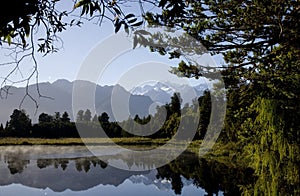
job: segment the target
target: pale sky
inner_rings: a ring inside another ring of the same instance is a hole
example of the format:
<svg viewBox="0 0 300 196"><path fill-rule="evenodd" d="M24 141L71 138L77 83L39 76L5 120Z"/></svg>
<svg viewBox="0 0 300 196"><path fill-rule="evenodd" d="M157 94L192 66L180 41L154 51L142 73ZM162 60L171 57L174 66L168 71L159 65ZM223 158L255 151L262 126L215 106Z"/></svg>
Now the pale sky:
<svg viewBox="0 0 300 196"><path fill-rule="evenodd" d="M91 51L95 50L105 40L110 37L115 35L113 26L111 22L104 21L101 26L86 22L80 27L71 27L59 35L63 41L63 48L56 53L51 54L44 57L37 56L39 76L39 82L53 82L59 79L66 79L70 81L75 80L82 65L88 57L95 62L101 62L102 55L90 56ZM135 72L146 65L151 67L151 63L167 65L176 65L178 61L170 61L167 56L163 57L156 53L150 53L148 49L140 48L133 51L129 51L113 58L107 68L98 81L102 85L111 85L121 81L124 86L128 88L131 88L129 83L135 81L142 81L145 75L152 76L156 79L156 72L166 73L165 77L161 73L161 79L174 78L170 80L174 80L175 76L169 76L166 66L159 67L154 65L154 69L149 68L141 74ZM25 76L32 71L32 61L27 60L22 63L21 70L24 78ZM12 66L0 66L1 77L3 77L11 70ZM63 7L69 10L72 8L72 1L63 1L62 6ZM0 58L1 63L6 62L7 58L7 54L0 50ZM211 58L205 58L208 64L212 64L214 63ZM19 79L23 76L18 72L13 76ZM123 77L127 78L129 73L131 80L127 79L125 81ZM111 48L119 47L112 43ZM199 81L193 80L192 82L196 84ZM19 85L24 87L25 83ZM34 79L31 83L35 83Z"/></svg>

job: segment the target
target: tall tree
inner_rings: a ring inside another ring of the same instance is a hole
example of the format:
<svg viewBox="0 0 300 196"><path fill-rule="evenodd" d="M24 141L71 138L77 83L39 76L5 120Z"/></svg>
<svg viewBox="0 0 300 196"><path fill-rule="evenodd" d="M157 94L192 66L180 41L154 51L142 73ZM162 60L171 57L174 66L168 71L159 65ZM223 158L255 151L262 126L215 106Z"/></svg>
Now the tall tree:
<svg viewBox="0 0 300 196"><path fill-rule="evenodd" d="M83 116L83 120L86 122L90 122L92 117L91 111L88 109L87 109L84 114Z"/></svg>
<svg viewBox="0 0 300 196"><path fill-rule="evenodd" d="M10 117L10 121L8 123L8 127L7 129L10 135L20 137L24 137L29 135L31 128L31 121L29 117L24 110L21 110L15 109Z"/></svg>
<svg viewBox="0 0 300 196"><path fill-rule="evenodd" d="M165 1L160 1L161 13L147 13L146 18L150 24L160 24L164 26L176 27L184 30L190 35L201 42L208 50L214 54L219 53L223 55L226 62L231 68L238 69L237 75L243 74L244 79L254 80L256 73L264 70L270 73L277 70L285 71L288 66L284 62L282 66L278 66L277 57L282 55L286 57L288 53L296 55L291 58L295 60L299 59L299 52L293 52L294 50L299 51L299 32L300 26L297 21L298 21L300 14L299 8L300 4L297 0L285 1L270 0L254 1L222 0L212 1L206 0L182 2L184 1L163 0ZM200 75L199 70L190 70L188 65L183 71L191 71L189 75L193 72L197 75Z"/></svg>
<svg viewBox="0 0 300 196"><path fill-rule="evenodd" d="M104 112L98 117L100 118L98 118L100 123L103 128L104 129L105 129L109 127L109 123L110 123L109 121L109 117L107 113L105 112Z"/></svg>
<svg viewBox="0 0 300 196"><path fill-rule="evenodd" d="M61 120L62 122L66 123L70 122L69 114L65 111L62 115Z"/></svg>
<svg viewBox="0 0 300 196"><path fill-rule="evenodd" d="M283 117L286 126L285 131L285 135L297 135L299 124L291 121L290 119L294 119L299 117L299 108L295 104L299 102L300 86L300 49L299 45L300 35L300 26L298 21L300 16L300 3L296 0L286 1L268 0L256 1L220 0L214 1L206 0L182 2L184 1L163 0L159 5L163 12L147 13L145 17L149 24L158 24L181 29L204 45L208 52L212 54L222 54L226 63L218 68L222 73L226 88L231 92L237 92L244 99L239 99L243 107L249 108L256 99L265 98L278 100L276 105L282 109L276 111L291 115L287 118ZM190 62L181 61L174 73L180 73L185 76L190 77L200 77L213 71L217 68L210 68ZM176 52L179 50L176 44L171 44L181 39L164 39L156 34L153 34L148 41L159 43L157 48L151 48L152 51L157 51L161 53L161 46L165 45L163 54L167 54L172 58L177 58L184 54ZM237 107L231 107L235 109L234 114L241 119L250 119L255 120L254 116L242 109ZM195 50L194 53L199 53L204 52ZM228 98L235 97L229 95ZM136 39L143 41L144 39Z"/></svg>
<svg viewBox="0 0 300 196"><path fill-rule="evenodd" d="M171 107L170 109L172 114L174 114L175 113L180 114L181 108L181 104L182 100L180 94L181 93L174 93L172 97L171 98Z"/></svg>
<svg viewBox="0 0 300 196"><path fill-rule="evenodd" d="M53 121L53 117L52 116L45 113L42 113L40 114L38 119L39 123L49 123Z"/></svg>
<svg viewBox="0 0 300 196"><path fill-rule="evenodd" d="M77 120L77 122L81 122L85 119L83 117L84 115L84 111L83 110L79 110L77 114L76 122Z"/></svg>
<svg viewBox="0 0 300 196"><path fill-rule="evenodd" d="M222 54L226 64L220 66L217 70L222 72L225 85L229 92L227 98L230 105L226 119L225 131L228 138L239 142L245 150L242 158L249 157L249 167L255 168L255 172L258 176L258 180L252 188L244 190L250 194L258 195L275 194L285 194L288 189L290 194L295 194L299 188L294 184L299 184L299 178L290 177L289 180L283 178L279 173L293 171L298 176L299 166L291 163L299 163L299 135L300 123L294 119L299 119L300 83L300 26L299 22L300 14L300 2L296 0L285 1L271 0L250 1L244 0L202 0L198 1L162 0L159 5L163 11L156 13L146 13L146 19L151 24L159 24L183 30L204 46L210 54ZM147 40L138 37L142 45L147 45L147 41L159 43L157 48L149 48L153 51L168 55L172 58L179 58L182 54L175 43L181 38L173 39L162 39L156 33ZM216 69L207 67L191 62L182 61L174 72L189 77L198 77L208 74ZM160 45L170 46L162 49ZM193 52L201 54L202 50Z"/></svg>
<svg viewBox="0 0 300 196"><path fill-rule="evenodd" d="M210 121L211 109L211 97L209 91L206 91L202 94L204 95L200 97L198 101L199 101L199 105L200 107L199 109L200 113L200 117L198 130L200 138L203 139L207 131L208 126Z"/></svg>
<svg viewBox="0 0 300 196"><path fill-rule="evenodd" d="M92 119L92 122L96 124L99 124L99 122L97 114L95 114Z"/></svg>
<svg viewBox="0 0 300 196"><path fill-rule="evenodd" d="M61 120L61 116L60 112L55 112L54 116L54 120L57 122L60 122Z"/></svg>

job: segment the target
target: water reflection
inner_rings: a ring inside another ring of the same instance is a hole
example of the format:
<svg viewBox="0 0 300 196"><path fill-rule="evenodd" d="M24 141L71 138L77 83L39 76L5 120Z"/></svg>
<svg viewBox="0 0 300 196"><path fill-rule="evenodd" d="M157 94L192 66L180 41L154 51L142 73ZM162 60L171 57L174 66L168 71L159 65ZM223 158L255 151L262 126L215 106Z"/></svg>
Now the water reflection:
<svg viewBox="0 0 300 196"><path fill-rule="evenodd" d="M63 157L61 152L61 158L53 157L49 151L43 154L33 153L29 148L27 151L21 148L12 150L8 148L1 147L0 174L0 186L15 184L20 184L29 187L44 189L48 188L55 192L62 192L68 189L72 191L84 191L100 185L113 185L113 189L117 189L128 182L126 186L133 186L132 184L140 184L150 186L154 186L156 190L165 191L170 191L174 194L179 195L183 194L183 190L193 188L199 190L197 195L203 195L205 191L209 195L217 194L222 191L225 195L236 195L240 194L237 184L248 184L247 179L251 179L252 171L244 171L233 168L229 168L224 165L211 160L199 159L195 154L188 152L183 153L181 156L167 165L154 170L144 171L128 171L115 168L108 165L105 161L111 158L107 154L100 157L90 156L84 156L76 157L75 151L71 157L67 152L68 157ZM129 165L139 165L128 158L123 160ZM140 167L149 168L146 164ZM132 185L127 185L129 180ZM56 150L62 150L58 146Z"/></svg>

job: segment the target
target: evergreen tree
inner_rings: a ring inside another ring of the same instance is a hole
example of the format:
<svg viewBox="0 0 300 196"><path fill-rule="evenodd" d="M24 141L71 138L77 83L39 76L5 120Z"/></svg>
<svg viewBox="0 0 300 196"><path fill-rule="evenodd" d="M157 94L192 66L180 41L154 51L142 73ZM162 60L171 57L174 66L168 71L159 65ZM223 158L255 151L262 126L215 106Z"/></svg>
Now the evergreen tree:
<svg viewBox="0 0 300 196"><path fill-rule="evenodd" d="M95 124L99 124L99 122L97 114L96 113L92 119L92 122Z"/></svg>
<svg viewBox="0 0 300 196"><path fill-rule="evenodd" d="M200 109L199 107L200 115L199 126L198 131L200 139L203 139L207 131L208 126L210 121L211 109L211 98L210 93L209 91L205 91L203 95L203 96L200 97L198 101L199 101L199 103Z"/></svg>
<svg viewBox="0 0 300 196"><path fill-rule="evenodd" d="M61 116L60 112L55 112L54 117L54 121L57 123L61 122Z"/></svg>
<svg viewBox="0 0 300 196"><path fill-rule="evenodd" d="M70 121L69 114L65 111L62 116L61 119L61 121L65 123L69 123Z"/></svg>
<svg viewBox="0 0 300 196"><path fill-rule="evenodd" d="M101 125L104 130L108 129L109 125L110 121L109 123L109 117L107 113L105 112L103 112L98 118L99 121Z"/></svg>
<svg viewBox="0 0 300 196"><path fill-rule="evenodd" d="M180 94L181 93L174 93L172 97L171 98L171 107L170 109L172 114L174 114L175 113L180 114L181 108L181 104L182 100Z"/></svg>
<svg viewBox="0 0 300 196"><path fill-rule="evenodd" d="M19 137L24 137L29 136L29 135L31 128L31 121L29 117L24 110L21 110L15 109L10 117L10 121L8 122L8 126L7 130L9 135Z"/></svg>
<svg viewBox="0 0 300 196"><path fill-rule="evenodd" d="M77 120L77 122L81 122L85 119L83 117L84 115L84 111L83 110L79 110L77 114L76 122Z"/></svg>
<svg viewBox="0 0 300 196"><path fill-rule="evenodd" d="M8 121L6 121L5 128L3 129L7 130L9 125Z"/></svg>
<svg viewBox="0 0 300 196"><path fill-rule="evenodd" d="M39 116L38 120L40 124L43 123L49 123L53 121L53 117L45 113L41 113Z"/></svg>
<svg viewBox="0 0 300 196"><path fill-rule="evenodd" d="M83 116L83 120L86 122L90 122L92 117L91 111L88 109L87 109L84 114Z"/></svg>
<svg viewBox="0 0 300 196"><path fill-rule="evenodd" d="M131 135L129 132L133 131L134 121L130 116L125 122L122 122L122 128L123 126L122 134L121 132L122 137L130 137Z"/></svg>
<svg viewBox="0 0 300 196"><path fill-rule="evenodd" d="M3 136L4 128L2 122L0 125L0 137Z"/></svg>

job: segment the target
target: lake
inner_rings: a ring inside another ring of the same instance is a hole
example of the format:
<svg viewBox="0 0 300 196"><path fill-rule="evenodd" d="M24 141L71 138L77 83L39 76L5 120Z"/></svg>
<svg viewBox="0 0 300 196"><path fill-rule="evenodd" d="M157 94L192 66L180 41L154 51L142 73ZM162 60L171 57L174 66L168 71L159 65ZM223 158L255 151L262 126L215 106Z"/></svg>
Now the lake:
<svg viewBox="0 0 300 196"><path fill-rule="evenodd" d="M235 184L247 183L247 180L251 174L234 168L229 168L225 165L212 160L207 160L199 158L196 154L189 152L184 152L177 158L171 162L158 168L146 169L141 169L141 171L133 171L125 170L114 167L107 163L114 159L112 153L99 155L96 156L83 146L43 146L0 146L0 195L28 195L32 196L37 195L110 195L108 196L120 195L124 196L139 195L147 196L184 195L190 196L197 195L235 195L239 194L239 187ZM118 156L118 161L127 164L128 168L140 167L145 168L149 168L148 165L127 157ZM108 145L101 147L111 149ZM114 148L110 150L114 153Z"/></svg>

